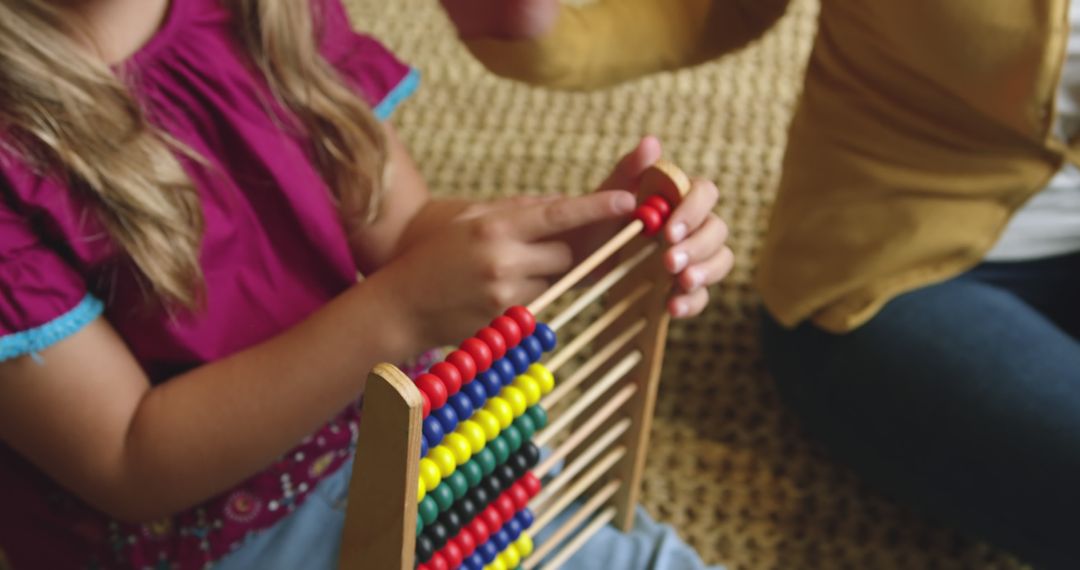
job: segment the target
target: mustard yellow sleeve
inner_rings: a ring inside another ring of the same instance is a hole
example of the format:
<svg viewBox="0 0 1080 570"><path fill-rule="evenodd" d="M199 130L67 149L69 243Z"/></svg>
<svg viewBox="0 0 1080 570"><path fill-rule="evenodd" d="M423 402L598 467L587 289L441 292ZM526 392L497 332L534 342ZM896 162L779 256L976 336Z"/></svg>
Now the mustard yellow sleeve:
<svg viewBox="0 0 1080 570"><path fill-rule="evenodd" d="M694 65L741 47L761 35L784 13L789 0L597 0L590 4L578 7L564 5L552 30L538 39L515 41L484 39L467 41L466 45L476 58L495 74L533 84L565 89L593 89L613 84L653 72Z"/></svg>

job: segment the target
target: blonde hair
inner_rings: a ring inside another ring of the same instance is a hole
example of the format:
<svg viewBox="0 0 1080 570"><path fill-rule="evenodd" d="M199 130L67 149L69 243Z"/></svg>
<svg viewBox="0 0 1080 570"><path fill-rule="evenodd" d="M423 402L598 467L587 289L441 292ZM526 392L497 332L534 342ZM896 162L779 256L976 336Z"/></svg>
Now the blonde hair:
<svg viewBox="0 0 1080 570"><path fill-rule="evenodd" d="M59 174L69 179L71 188L89 197L112 239L131 258L159 301L194 309L200 299L203 280L198 257L204 222L196 191L177 155L192 152L150 123L128 86L103 62L88 54L72 38L78 33L62 12L45 0L0 0L0 138L42 172ZM235 32L256 68L265 76L274 96L298 121L310 142L310 157L325 179L347 225L370 222L377 213L387 155L385 136L371 111L319 53L319 12L313 12L311 0L224 0L234 16Z"/></svg>

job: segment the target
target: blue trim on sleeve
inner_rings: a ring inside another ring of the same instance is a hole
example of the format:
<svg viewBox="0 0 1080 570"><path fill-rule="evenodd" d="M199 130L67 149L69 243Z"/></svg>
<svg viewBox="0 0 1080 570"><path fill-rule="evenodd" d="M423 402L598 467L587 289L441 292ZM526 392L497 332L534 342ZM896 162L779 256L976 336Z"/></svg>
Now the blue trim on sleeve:
<svg viewBox="0 0 1080 570"><path fill-rule="evenodd" d="M409 72L383 99L374 109L374 114L378 120L383 121L389 118L394 111L401 103L415 92L419 85L420 79L420 75L418 69L412 68Z"/></svg>
<svg viewBox="0 0 1080 570"><path fill-rule="evenodd" d="M88 293L77 306L56 318L44 324L24 331L0 336L0 362L29 354L37 360L37 353L65 339L83 328L103 313L103 303Z"/></svg>

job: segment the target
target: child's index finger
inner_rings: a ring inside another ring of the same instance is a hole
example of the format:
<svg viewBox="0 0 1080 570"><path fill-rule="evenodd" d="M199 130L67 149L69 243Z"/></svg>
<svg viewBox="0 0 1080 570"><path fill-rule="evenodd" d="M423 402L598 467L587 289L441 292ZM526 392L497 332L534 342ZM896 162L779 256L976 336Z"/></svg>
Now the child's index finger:
<svg viewBox="0 0 1080 570"><path fill-rule="evenodd" d="M577 197L567 197L521 209L510 215L513 232L520 238L527 241L536 240L593 224L626 216L633 212L636 205L633 195L624 190L608 190Z"/></svg>

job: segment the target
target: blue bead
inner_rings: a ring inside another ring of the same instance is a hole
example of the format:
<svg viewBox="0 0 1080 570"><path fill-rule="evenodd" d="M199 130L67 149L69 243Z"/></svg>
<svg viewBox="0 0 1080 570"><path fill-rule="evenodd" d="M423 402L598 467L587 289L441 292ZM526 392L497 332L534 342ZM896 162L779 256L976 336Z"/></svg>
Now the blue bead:
<svg viewBox="0 0 1080 570"><path fill-rule="evenodd" d="M509 534L505 529L501 529L491 537L491 542L494 542L499 551L505 550L511 542Z"/></svg>
<svg viewBox="0 0 1080 570"><path fill-rule="evenodd" d="M509 535L511 541L516 541L523 530L522 524L518 521L516 515L515 517L506 522L503 528Z"/></svg>
<svg viewBox="0 0 1080 570"><path fill-rule="evenodd" d="M456 428L459 420L457 415L452 406L442 406L444 407L432 411L430 417L436 417L444 431L444 433L450 433Z"/></svg>
<svg viewBox="0 0 1080 570"><path fill-rule="evenodd" d="M546 324L537 322L533 335L540 341L542 347L545 352L553 350L557 344L557 337L555 332L549 327Z"/></svg>
<svg viewBox="0 0 1080 570"><path fill-rule="evenodd" d="M421 438L421 452L420 457L422 458L426 456L428 452L429 448L427 441L426 436Z"/></svg>
<svg viewBox="0 0 1080 570"><path fill-rule="evenodd" d="M485 397L490 398L498 395L503 385L502 383L500 374L492 370L489 370L481 375L478 382L481 383L485 392Z"/></svg>
<svg viewBox="0 0 1080 570"><path fill-rule="evenodd" d="M503 386L511 384L518 373L508 354L508 356L494 362L490 369L497 373L500 380Z"/></svg>
<svg viewBox="0 0 1080 570"><path fill-rule="evenodd" d="M493 542L493 540L489 540L479 547L478 550L485 564L491 563L497 556L499 552L499 550Z"/></svg>
<svg viewBox="0 0 1080 570"><path fill-rule="evenodd" d="M457 418L469 418L473 414L474 408L469 396L464 391L460 391L452 397L450 397L449 402L455 411Z"/></svg>
<svg viewBox="0 0 1080 570"><path fill-rule="evenodd" d="M462 392L466 394L471 404L474 411L482 407L486 402L488 398L487 387L478 379L462 387ZM497 379L497 375L494 377Z"/></svg>
<svg viewBox="0 0 1080 570"><path fill-rule="evenodd" d="M516 514L514 518L519 522L524 529L531 527L534 521L534 516L530 509L527 508L520 511Z"/></svg>
<svg viewBox="0 0 1080 570"><path fill-rule="evenodd" d="M543 354L543 348L540 340L534 335L523 339L521 345L526 351L529 357L531 363L539 361Z"/></svg>
<svg viewBox="0 0 1080 570"><path fill-rule="evenodd" d="M483 570L484 565L485 565L482 557L478 552L474 551L474 553L467 558L464 562L468 569L469 570Z"/></svg>
<svg viewBox="0 0 1080 570"><path fill-rule="evenodd" d="M519 346L511 349L507 352L507 357L511 362L515 372L515 375L524 373L532 362L528 352L523 348Z"/></svg>
<svg viewBox="0 0 1080 570"><path fill-rule="evenodd" d="M433 412L429 417L424 419L423 426L423 434L429 448L432 448L440 444L445 435L445 431L442 426L441 422L438 420Z"/></svg>

